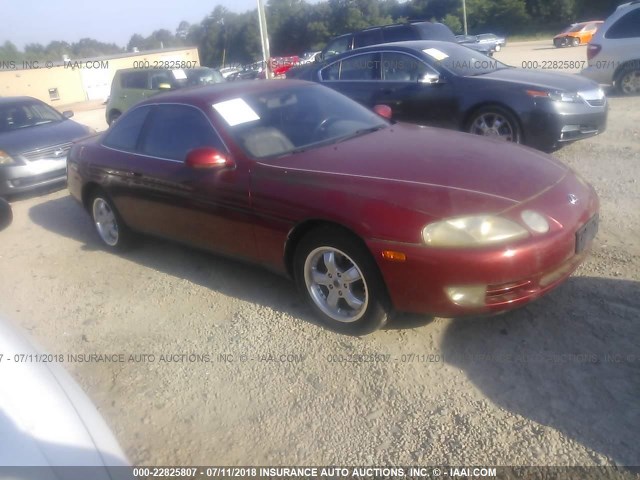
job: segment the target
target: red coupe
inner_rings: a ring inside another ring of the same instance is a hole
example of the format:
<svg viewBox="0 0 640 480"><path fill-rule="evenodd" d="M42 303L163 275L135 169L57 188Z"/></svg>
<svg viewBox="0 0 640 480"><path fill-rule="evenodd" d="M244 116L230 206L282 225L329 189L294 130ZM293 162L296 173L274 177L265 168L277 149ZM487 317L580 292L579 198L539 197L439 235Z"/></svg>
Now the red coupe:
<svg viewBox="0 0 640 480"><path fill-rule="evenodd" d="M243 258L293 277L310 304L328 326L344 333L364 334L383 326L392 310L427 313L446 317L499 312L526 304L564 281L586 256L597 230L599 202L595 190L573 171L550 156L517 145L463 133L391 122L331 89L315 84L285 79L278 82L238 82L186 89L155 96L126 112L106 133L72 146L68 162L69 192L86 207L104 244L113 250L126 246L134 231L165 237L222 254Z"/></svg>

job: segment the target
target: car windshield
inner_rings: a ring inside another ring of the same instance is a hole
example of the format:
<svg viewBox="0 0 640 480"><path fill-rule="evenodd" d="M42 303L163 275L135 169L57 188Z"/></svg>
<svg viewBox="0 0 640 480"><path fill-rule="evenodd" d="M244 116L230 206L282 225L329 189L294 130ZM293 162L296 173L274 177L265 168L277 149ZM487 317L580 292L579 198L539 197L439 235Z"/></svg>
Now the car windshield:
<svg viewBox="0 0 640 480"><path fill-rule="evenodd" d="M186 83L189 86L212 84L217 83L224 82L225 80L221 73L215 69L207 68L199 68L197 69L189 69L185 70L186 78L187 76Z"/></svg>
<svg viewBox="0 0 640 480"><path fill-rule="evenodd" d="M390 125L383 118L333 90L316 84L244 95L214 104L213 108L235 141L251 157L260 159L298 152L331 143L335 143L380 129Z"/></svg>
<svg viewBox="0 0 640 480"><path fill-rule="evenodd" d="M582 29L584 25L582 24L577 24L575 25L569 26L569 27L565 29L562 33L578 32L578 31L582 30Z"/></svg>
<svg viewBox="0 0 640 480"><path fill-rule="evenodd" d="M26 101L0 105L0 132L6 132L64 120L63 116L55 110L42 102L34 101Z"/></svg>
<svg viewBox="0 0 640 480"><path fill-rule="evenodd" d="M483 75L494 71L511 67L479 52L458 44L448 43L441 43L438 47L422 49L434 65L441 66L454 73L461 76L472 76Z"/></svg>

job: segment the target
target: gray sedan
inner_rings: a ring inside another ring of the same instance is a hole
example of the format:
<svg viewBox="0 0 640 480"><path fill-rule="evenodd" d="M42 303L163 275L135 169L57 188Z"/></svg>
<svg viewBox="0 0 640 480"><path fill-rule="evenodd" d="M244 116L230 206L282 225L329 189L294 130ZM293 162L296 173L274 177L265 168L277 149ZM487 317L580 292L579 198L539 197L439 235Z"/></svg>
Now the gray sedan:
<svg viewBox="0 0 640 480"><path fill-rule="evenodd" d="M29 97L0 97L0 197L35 189L39 187L64 181L66 177L66 157L72 142L94 133L91 129L68 119L74 114L69 110L62 114L39 100Z"/></svg>

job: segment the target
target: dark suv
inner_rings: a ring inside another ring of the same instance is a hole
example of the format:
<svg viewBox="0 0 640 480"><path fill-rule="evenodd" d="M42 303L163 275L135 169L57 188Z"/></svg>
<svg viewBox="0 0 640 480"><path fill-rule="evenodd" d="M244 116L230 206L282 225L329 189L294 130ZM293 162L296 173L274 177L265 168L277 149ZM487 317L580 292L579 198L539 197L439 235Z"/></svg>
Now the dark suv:
<svg viewBox="0 0 640 480"><path fill-rule="evenodd" d="M456 42L458 41L452 31L445 25L441 23L435 23L423 21L372 27L359 31L339 36L330 41L322 51L316 56L316 61L321 61L338 54L354 49L379 44L413 40L434 40Z"/></svg>

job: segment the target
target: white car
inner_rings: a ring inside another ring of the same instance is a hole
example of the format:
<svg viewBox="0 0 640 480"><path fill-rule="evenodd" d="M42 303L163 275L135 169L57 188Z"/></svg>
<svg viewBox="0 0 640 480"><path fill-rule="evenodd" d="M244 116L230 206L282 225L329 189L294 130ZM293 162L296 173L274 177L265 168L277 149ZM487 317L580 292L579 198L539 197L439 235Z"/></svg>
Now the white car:
<svg viewBox="0 0 640 480"><path fill-rule="evenodd" d="M627 95L640 94L640 0L634 1L620 5L596 32L587 48L588 67L580 73L602 85L609 86L613 85L620 93Z"/></svg>
<svg viewBox="0 0 640 480"><path fill-rule="evenodd" d="M24 334L10 323L0 318L0 477L4 480L53 480L66 479L117 480L134 478L127 459L109 428L90 400L70 375L55 362L49 362L57 356L49 355L34 347Z"/></svg>

